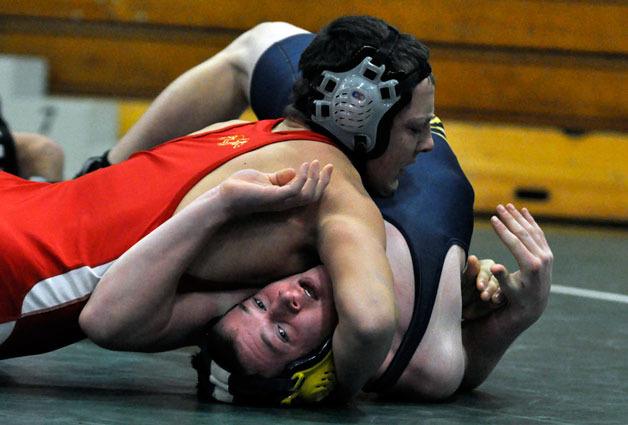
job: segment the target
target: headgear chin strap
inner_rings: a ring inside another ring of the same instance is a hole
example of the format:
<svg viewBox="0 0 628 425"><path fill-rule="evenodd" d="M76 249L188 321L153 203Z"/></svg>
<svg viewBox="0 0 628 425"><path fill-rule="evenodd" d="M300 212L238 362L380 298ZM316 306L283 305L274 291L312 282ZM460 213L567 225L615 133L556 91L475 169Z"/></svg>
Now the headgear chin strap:
<svg viewBox="0 0 628 425"><path fill-rule="evenodd" d="M208 356L207 353L201 353L201 358L209 362L209 369L210 393L212 398L218 401L229 403L271 404L288 406L294 403L316 403L321 401L329 395L335 387L336 383L335 371L330 339L315 351L301 358L290 363L279 376L272 378L267 378L257 375L243 375L230 372Z"/></svg>
<svg viewBox="0 0 628 425"><path fill-rule="evenodd" d="M314 101L315 109L311 119L334 135L337 139L353 152L368 153L372 151L376 145L378 125L385 114L401 98L395 89L399 82L393 79L386 81L380 80L386 69L384 64L377 66L372 62L374 58L367 56L355 67L348 71L340 73L326 71L322 73L323 78L317 89L325 97Z"/></svg>

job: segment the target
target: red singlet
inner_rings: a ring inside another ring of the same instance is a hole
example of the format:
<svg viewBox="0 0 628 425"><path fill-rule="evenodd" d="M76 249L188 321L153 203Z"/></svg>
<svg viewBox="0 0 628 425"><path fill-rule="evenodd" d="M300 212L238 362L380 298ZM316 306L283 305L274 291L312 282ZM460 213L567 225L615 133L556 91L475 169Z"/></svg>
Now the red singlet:
<svg viewBox="0 0 628 425"><path fill-rule="evenodd" d="M100 278L114 260L171 216L186 193L202 178L224 163L242 154L273 143L291 140L308 140L331 143L327 137L308 131L271 132L281 119L238 124L215 131L179 138L147 151L135 154L127 161L86 175L78 179L52 184L27 181L0 171L0 358L34 354L53 350L84 338L78 324L78 315Z"/></svg>

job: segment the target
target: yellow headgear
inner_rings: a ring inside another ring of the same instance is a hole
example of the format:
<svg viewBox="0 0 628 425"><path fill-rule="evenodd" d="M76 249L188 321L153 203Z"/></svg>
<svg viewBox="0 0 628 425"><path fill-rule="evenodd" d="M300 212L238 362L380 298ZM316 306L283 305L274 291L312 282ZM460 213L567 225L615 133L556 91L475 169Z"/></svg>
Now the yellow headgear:
<svg viewBox="0 0 628 425"><path fill-rule="evenodd" d="M296 399L304 401L306 403L316 403L325 399L335 387L336 383L335 367L333 361L333 356L331 350L326 353L322 359L308 369L297 371L292 375L292 379L296 381L292 390L292 393L281 401L281 405L289 405Z"/></svg>
<svg viewBox="0 0 628 425"><path fill-rule="evenodd" d="M302 403L309 404L321 402L334 390L336 383L335 370L331 348L331 338L318 349L304 357L290 363L278 377L268 378L257 375L244 375L232 373L224 368L204 353L203 346L201 355L204 354L209 364L209 379L211 387L210 393L212 398L219 401L230 403L270 404L279 404L287 407L295 403Z"/></svg>

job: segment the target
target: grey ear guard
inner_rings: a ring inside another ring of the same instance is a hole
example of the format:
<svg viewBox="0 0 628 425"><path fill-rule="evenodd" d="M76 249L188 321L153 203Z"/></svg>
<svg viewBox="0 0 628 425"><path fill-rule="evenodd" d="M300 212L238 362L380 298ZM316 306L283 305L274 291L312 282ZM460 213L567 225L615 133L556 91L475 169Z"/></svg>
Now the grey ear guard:
<svg viewBox="0 0 628 425"><path fill-rule="evenodd" d="M312 100L311 121L330 133L344 146L359 157L375 158L386 150L393 118L410 100L413 87L431 74L431 68L427 60L419 62L418 66L409 72L388 72L388 80L382 79L391 55L397 45L400 35L394 27L389 26L389 34L378 49L371 46L363 46L354 55L358 64L346 72L323 71L315 89L322 95L322 99Z"/></svg>
<svg viewBox="0 0 628 425"><path fill-rule="evenodd" d="M382 81L381 78L385 71L385 65L377 66L372 63L373 58L367 55L357 66L346 72L339 73L324 71L322 80L316 89L324 95L323 99L314 101L315 109L311 119L330 132L351 151L368 153L373 150L377 141L377 129L382 118L400 98L396 91L397 80Z"/></svg>

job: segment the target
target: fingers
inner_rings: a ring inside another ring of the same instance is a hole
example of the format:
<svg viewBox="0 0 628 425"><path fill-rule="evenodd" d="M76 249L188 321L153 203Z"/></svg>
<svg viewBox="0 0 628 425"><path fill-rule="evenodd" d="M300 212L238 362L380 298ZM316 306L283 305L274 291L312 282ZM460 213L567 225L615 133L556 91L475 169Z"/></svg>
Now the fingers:
<svg viewBox="0 0 628 425"><path fill-rule="evenodd" d="M299 168L298 172L294 172L294 170L290 168L281 170L267 175L271 183L275 186L280 186L277 191L277 197L286 198L297 196L308 182L311 163L305 162ZM294 176L289 180L285 181L285 176L289 174L291 170Z"/></svg>
<svg viewBox="0 0 628 425"><path fill-rule="evenodd" d="M315 202L319 200L330 182L333 169L333 165L327 164L321 171L319 161L315 160L308 163L302 164L294 179L285 186L281 188L282 194L285 198L286 202L286 206L295 207L300 206Z"/></svg>
<svg viewBox="0 0 628 425"><path fill-rule="evenodd" d="M269 179L273 185L278 186L284 186L290 182L291 180L295 178L297 174L295 170L291 168L288 168L269 174Z"/></svg>
<svg viewBox="0 0 628 425"><path fill-rule="evenodd" d="M494 294L492 295L490 300L492 304L501 304L504 300L505 299L501 290L501 287L498 287Z"/></svg>
<svg viewBox="0 0 628 425"><path fill-rule="evenodd" d="M496 277L491 274L481 286L479 281L478 284L478 289L480 292L480 298L484 301L498 301L500 292L500 286L498 281Z"/></svg>
<svg viewBox="0 0 628 425"><path fill-rule="evenodd" d="M495 217L491 217L491 223L500 238L513 254L522 271L536 273L546 270L551 270L553 259L553 255L542 230L527 209L523 209L523 213L520 213L511 203L505 207L498 204L497 211L499 218Z"/></svg>
<svg viewBox="0 0 628 425"><path fill-rule="evenodd" d="M482 291L488 288L492 274L490 270L491 266L495 264L494 260L488 259L484 259L479 262L480 269L477 275L476 281L476 285L478 290Z"/></svg>
<svg viewBox="0 0 628 425"><path fill-rule="evenodd" d="M499 299L500 303L504 297L511 298L511 299L515 297L514 291L518 290L515 280L511 279L510 274L505 266L501 264L496 264L491 268L494 278L498 281L499 287L499 295L494 295Z"/></svg>
<svg viewBox="0 0 628 425"><path fill-rule="evenodd" d="M316 197L318 201L330 182L333 171L333 164L327 164L321 172L319 182L316 189Z"/></svg>
<svg viewBox="0 0 628 425"><path fill-rule="evenodd" d="M301 190L300 197L306 202L314 197L316 192L316 188L319 182L320 174L320 164L318 160L315 160L310 163L306 181L304 185Z"/></svg>
<svg viewBox="0 0 628 425"><path fill-rule="evenodd" d="M539 225L538 225L533 217L529 211L524 207L522 210L522 214L524 218L528 221L535 231L535 235L537 239L537 241L541 247L549 249L549 245L546 239L543 231Z"/></svg>
<svg viewBox="0 0 628 425"><path fill-rule="evenodd" d="M521 241L532 254L537 255L541 254L541 249L539 246L535 237L536 230L521 214L510 202L506 207L499 205L497 209L499 216L513 234Z"/></svg>
<svg viewBox="0 0 628 425"><path fill-rule="evenodd" d="M465 267L464 273L466 281L474 280L480 272L480 262L477 256L473 255L470 255L467 260L467 263Z"/></svg>
<svg viewBox="0 0 628 425"><path fill-rule="evenodd" d="M481 260L481 269L477 279L476 286L480 293L480 297L483 301L498 304L502 301L501 289L498 281L491 271L493 266L497 263L490 259Z"/></svg>
<svg viewBox="0 0 628 425"><path fill-rule="evenodd" d="M493 260L488 259L480 260L472 254L468 259L464 274L464 280L462 290L463 301L462 306L462 317L466 320L474 320L485 316L502 307L506 301L498 280L493 274L493 269L504 266L495 264ZM464 290L470 286L472 289L472 293L468 290Z"/></svg>
<svg viewBox="0 0 628 425"><path fill-rule="evenodd" d="M307 181L301 191L302 197L304 203L310 203L318 201L329 184L333 170L333 164L328 164L320 171L320 165L318 160L314 160L310 166Z"/></svg>
<svg viewBox="0 0 628 425"><path fill-rule="evenodd" d="M491 223L498 236L511 252L521 268L525 268L529 264L535 261L535 259L540 249L527 230L520 225L510 212L504 206L500 205L497 208L497 213L499 217L495 216L491 217Z"/></svg>

